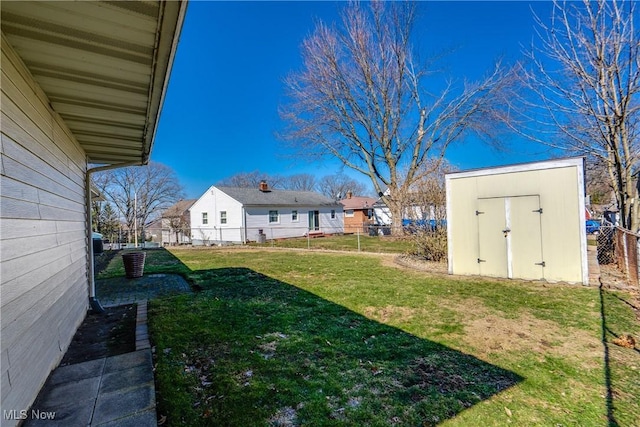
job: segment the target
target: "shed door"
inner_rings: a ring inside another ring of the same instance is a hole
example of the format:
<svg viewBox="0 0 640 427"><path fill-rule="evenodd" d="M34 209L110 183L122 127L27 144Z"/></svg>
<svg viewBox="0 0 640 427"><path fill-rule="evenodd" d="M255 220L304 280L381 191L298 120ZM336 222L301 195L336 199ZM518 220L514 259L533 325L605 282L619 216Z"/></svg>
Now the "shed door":
<svg viewBox="0 0 640 427"><path fill-rule="evenodd" d="M489 276L500 277L508 277L507 260L507 246L503 231L506 227L505 206L505 198L492 198L490 199L479 199L476 213L478 220L478 228L479 256L478 261L480 274Z"/></svg>
<svg viewBox="0 0 640 427"><path fill-rule="evenodd" d="M511 264L512 268L512 277L526 279L538 280L544 278L541 229L541 218L542 212L540 208L539 196L532 196L514 197L510 198L510 216L511 230L510 247L512 258Z"/></svg>
<svg viewBox="0 0 640 427"><path fill-rule="evenodd" d="M542 250L541 225L539 195L529 196L483 199L479 199L477 212L479 231L478 241L479 265L479 271L481 275L500 277L531 279L544 279L544 266Z"/></svg>

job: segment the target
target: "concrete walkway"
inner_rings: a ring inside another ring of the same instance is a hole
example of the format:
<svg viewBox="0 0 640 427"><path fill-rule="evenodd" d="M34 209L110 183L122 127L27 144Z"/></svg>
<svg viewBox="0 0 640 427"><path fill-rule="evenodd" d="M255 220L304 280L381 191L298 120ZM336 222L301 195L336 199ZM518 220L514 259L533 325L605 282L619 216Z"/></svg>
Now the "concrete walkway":
<svg viewBox="0 0 640 427"><path fill-rule="evenodd" d="M149 274L140 278L128 279L124 277L96 280L96 294L97 298L103 307L108 307L129 304L145 300L150 300L157 297L166 296L182 293L188 293L192 292L191 288L182 276L174 274Z"/></svg>
<svg viewBox="0 0 640 427"><path fill-rule="evenodd" d="M601 273L600 268L598 261L597 254L597 246L588 245L587 248L588 261L589 277L589 286L600 286Z"/></svg>
<svg viewBox="0 0 640 427"><path fill-rule="evenodd" d="M139 301L136 321L136 351L123 354L60 367L53 371L40 393L30 412L31 417L24 426L156 426L155 393L152 359L147 329L147 301Z"/></svg>
<svg viewBox="0 0 640 427"><path fill-rule="evenodd" d="M137 279L116 278L101 280L96 283L97 296L102 305L106 307L137 303L136 328L136 351L60 367L54 370L41 390L29 413L30 418L25 421L24 426L62 426L66 427L83 426L117 426L148 427L157 426L155 392L152 358L147 325L147 299L179 293L191 292L191 288L181 276L168 274L153 274Z"/></svg>

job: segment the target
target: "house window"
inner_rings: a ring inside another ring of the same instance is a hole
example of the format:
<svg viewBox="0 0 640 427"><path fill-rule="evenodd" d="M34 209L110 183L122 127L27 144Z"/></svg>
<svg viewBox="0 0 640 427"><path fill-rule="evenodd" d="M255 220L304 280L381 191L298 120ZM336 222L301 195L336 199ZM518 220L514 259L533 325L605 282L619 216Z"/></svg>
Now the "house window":
<svg viewBox="0 0 640 427"><path fill-rule="evenodd" d="M345 211L345 217L353 217L354 215L354 210L350 209Z"/></svg>
<svg viewBox="0 0 640 427"><path fill-rule="evenodd" d="M331 210L331 219L335 219L336 217L336 212L335 210Z"/></svg>
<svg viewBox="0 0 640 427"><path fill-rule="evenodd" d="M220 211L220 224L227 224L227 212L225 211Z"/></svg>
<svg viewBox="0 0 640 427"><path fill-rule="evenodd" d="M207 225L208 223L208 213L206 212L202 212L202 223L203 225Z"/></svg>
<svg viewBox="0 0 640 427"><path fill-rule="evenodd" d="M277 210L270 210L269 213L269 223L278 223L279 221L279 215Z"/></svg>
<svg viewBox="0 0 640 427"><path fill-rule="evenodd" d="M297 222L298 220L298 212L297 210L293 210L292 213L292 220L293 222Z"/></svg>
<svg viewBox="0 0 640 427"><path fill-rule="evenodd" d="M368 209L367 213L367 217L368 219L372 219L373 217L373 209Z"/></svg>

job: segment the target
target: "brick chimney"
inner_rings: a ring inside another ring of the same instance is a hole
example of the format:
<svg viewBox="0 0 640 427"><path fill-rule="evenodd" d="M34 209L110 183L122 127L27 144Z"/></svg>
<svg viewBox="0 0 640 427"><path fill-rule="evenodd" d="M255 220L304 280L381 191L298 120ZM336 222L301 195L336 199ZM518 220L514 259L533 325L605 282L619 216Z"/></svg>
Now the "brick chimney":
<svg viewBox="0 0 640 427"><path fill-rule="evenodd" d="M267 180L261 180L259 184L259 190L262 192L268 192L269 190L268 185L266 181Z"/></svg>
<svg viewBox="0 0 640 427"><path fill-rule="evenodd" d="M347 199L351 199L353 194L351 190L350 189L347 193Z"/></svg>

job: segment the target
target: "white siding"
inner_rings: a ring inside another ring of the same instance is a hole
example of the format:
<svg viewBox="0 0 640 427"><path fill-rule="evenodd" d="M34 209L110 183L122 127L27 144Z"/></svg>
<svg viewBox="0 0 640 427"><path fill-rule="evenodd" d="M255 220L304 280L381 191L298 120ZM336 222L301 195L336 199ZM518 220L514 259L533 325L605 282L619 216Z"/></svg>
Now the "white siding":
<svg viewBox="0 0 640 427"><path fill-rule="evenodd" d="M334 207L332 208L322 208L318 209L320 212L320 230L322 233L329 234L344 233L344 213L342 207ZM332 210L334 213L334 218L332 218Z"/></svg>
<svg viewBox="0 0 640 427"><path fill-rule="evenodd" d="M319 232L327 234L334 234L344 232L343 211L341 207L319 207L299 206L293 207L277 206L275 207L251 207L246 209L247 215L246 225L248 240L253 241L257 240L259 231L262 230L267 239L272 239L298 237L306 236L309 231L309 211L319 211ZM269 210L277 210L279 215L279 221L276 223L269 223ZM298 221L292 221L292 211L297 209L298 215ZM334 218L330 218L332 209L335 213Z"/></svg>
<svg viewBox="0 0 640 427"><path fill-rule="evenodd" d="M244 238L242 206L240 203L219 190L215 187L210 187L190 209L191 227L191 237L194 245L211 244L226 242L242 243ZM220 219L220 211L226 211L227 215L227 224L221 224ZM208 214L208 223L203 225L202 216L203 211Z"/></svg>
<svg viewBox="0 0 640 427"><path fill-rule="evenodd" d="M0 287L1 301L1 406L3 410L19 410L28 409L51 370L58 364L86 313L88 298L84 175L86 168L85 155L60 118L50 109L48 100L3 36L2 40L1 77L2 102L1 115L1 159L0 248L1 254L0 273L2 280ZM13 421L3 420L3 425L12 425Z"/></svg>
<svg viewBox="0 0 640 427"><path fill-rule="evenodd" d="M391 213L388 207L384 206L375 206L374 209L374 220L377 225L391 225L392 223Z"/></svg>
<svg viewBox="0 0 640 427"><path fill-rule="evenodd" d="M342 206L327 207L305 206L245 206L225 193L212 186L190 208L192 243L196 245L226 243L244 243L248 241L258 241L260 230L269 239L297 237L305 236L309 230L308 212L316 210L320 211L320 232L331 234L344 232L344 226ZM279 218L278 223L269 223L269 210L278 210ZM220 218L220 211L227 211L227 224L221 224ZM208 223L203 225L202 218L202 212L208 213ZM293 221L292 213L295 209L299 215L297 221ZM331 210L335 210L335 218L331 218Z"/></svg>
<svg viewBox="0 0 640 427"><path fill-rule="evenodd" d="M306 235L308 231L308 207L251 207L246 209L247 238L251 241L257 241L260 230L266 237L266 239L272 239L296 237L301 237ZM278 222L272 223L269 222L269 211L272 210L278 211ZM292 211L297 209L298 215L298 221L292 221Z"/></svg>

